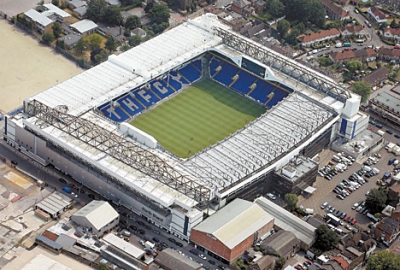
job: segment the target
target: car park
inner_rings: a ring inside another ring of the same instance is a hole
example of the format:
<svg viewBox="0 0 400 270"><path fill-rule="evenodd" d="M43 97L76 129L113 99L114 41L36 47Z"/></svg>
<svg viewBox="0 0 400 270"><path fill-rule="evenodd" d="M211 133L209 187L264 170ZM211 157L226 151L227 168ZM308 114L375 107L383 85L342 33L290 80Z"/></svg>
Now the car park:
<svg viewBox="0 0 400 270"><path fill-rule="evenodd" d="M393 134L393 131L389 129L388 129L385 131L389 134Z"/></svg>
<svg viewBox="0 0 400 270"><path fill-rule="evenodd" d="M351 217L346 221L349 223L351 223L354 219L355 218Z"/></svg>
<svg viewBox="0 0 400 270"><path fill-rule="evenodd" d="M183 247L183 244L180 242L175 242L175 244L179 247Z"/></svg>
<svg viewBox="0 0 400 270"><path fill-rule="evenodd" d="M201 253L198 255L198 256L204 260L206 260L207 259L205 255Z"/></svg>
<svg viewBox="0 0 400 270"><path fill-rule="evenodd" d="M396 134L394 135L396 138L400 138L400 134Z"/></svg>
<svg viewBox="0 0 400 270"><path fill-rule="evenodd" d="M381 128L384 126L380 123L376 123L375 125L377 128Z"/></svg>
<svg viewBox="0 0 400 270"><path fill-rule="evenodd" d="M145 234L145 231L141 229L139 229L137 230L139 234Z"/></svg>
<svg viewBox="0 0 400 270"><path fill-rule="evenodd" d="M345 213L344 211L340 216L341 219L345 218L347 215L346 211Z"/></svg>
<svg viewBox="0 0 400 270"><path fill-rule="evenodd" d="M345 198L343 195L339 194L338 193L337 198L341 199L339 200L344 200Z"/></svg>
<svg viewBox="0 0 400 270"><path fill-rule="evenodd" d="M321 209L324 209L328 204L328 202L324 202L321 206Z"/></svg>
<svg viewBox="0 0 400 270"><path fill-rule="evenodd" d="M346 221L352 217L349 215L347 215L344 219L343 217L343 221Z"/></svg>
<svg viewBox="0 0 400 270"><path fill-rule="evenodd" d="M353 224L357 223L357 220L354 218L350 223L351 225L355 225Z"/></svg>

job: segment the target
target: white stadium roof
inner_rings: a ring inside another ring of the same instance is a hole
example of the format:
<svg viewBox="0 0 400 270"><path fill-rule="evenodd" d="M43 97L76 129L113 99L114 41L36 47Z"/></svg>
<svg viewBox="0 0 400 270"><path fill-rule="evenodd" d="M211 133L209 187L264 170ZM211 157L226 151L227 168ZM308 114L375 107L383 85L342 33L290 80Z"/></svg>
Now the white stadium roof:
<svg viewBox="0 0 400 270"><path fill-rule="evenodd" d="M279 165L276 160L281 159L283 154L288 153L296 155L300 146L304 147L323 132L337 117L331 106L318 103L299 93L293 93L258 119L228 138L184 161L174 159L154 150L148 150L160 157L172 167L200 185L219 192L229 192L242 186ZM118 56L113 55L105 62L51 88L34 96L29 100L36 100L52 108L62 105L68 106L67 114L89 120L112 133L122 136L116 125L94 113L92 109L125 93L177 67L210 49L223 46L222 39L214 33L213 27L228 28L219 22L215 15L206 14L202 16L184 23ZM129 186L165 206L170 206L176 199L190 207L197 204L196 200L183 194L154 178L131 167L105 152L101 151L53 126L39 127L36 116L23 122L29 127L77 155L92 163ZM236 52L233 48L226 47L231 51Z"/></svg>

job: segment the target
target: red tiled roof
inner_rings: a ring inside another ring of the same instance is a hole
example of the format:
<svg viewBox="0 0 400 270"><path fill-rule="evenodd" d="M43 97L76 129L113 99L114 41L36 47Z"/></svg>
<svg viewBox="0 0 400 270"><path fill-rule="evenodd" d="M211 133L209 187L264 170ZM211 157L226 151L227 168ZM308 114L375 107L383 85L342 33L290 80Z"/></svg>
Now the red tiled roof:
<svg viewBox="0 0 400 270"><path fill-rule="evenodd" d="M343 269L347 269L349 265L344 259L343 257L337 256L338 257L333 257L332 259L338 262Z"/></svg>
<svg viewBox="0 0 400 270"><path fill-rule="evenodd" d="M393 35L397 35L400 36L400 28L387 28L383 31L386 33L389 32Z"/></svg>
<svg viewBox="0 0 400 270"><path fill-rule="evenodd" d="M322 31L310 34L311 35L306 35L301 38L302 40L302 42L309 42L315 40L321 39L330 36L339 35L340 33L338 29L334 28L331 29Z"/></svg>
<svg viewBox="0 0 400 270"><path fill-rule="evenodd" d="M385 19L385 15L377 8L374 6L372 7L370 7L371 12L380 19Z"/></svg>
<svg viewBox="0 0 400 270"><path fill-rule="evenodd" d="M351 51L336 52L332 54L332 57L334 61L338 61L343 60L355 58L356 56L354 52L355 51L349 50Z"/></svg>

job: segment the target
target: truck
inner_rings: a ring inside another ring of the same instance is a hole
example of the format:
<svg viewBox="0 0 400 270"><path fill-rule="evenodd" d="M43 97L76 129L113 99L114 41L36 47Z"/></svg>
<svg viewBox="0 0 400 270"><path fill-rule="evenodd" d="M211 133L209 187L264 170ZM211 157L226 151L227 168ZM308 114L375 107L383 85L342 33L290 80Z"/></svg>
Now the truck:
<svg viewBox="0 0 400 270"><path fill-rule="evenodd" d="M339 42L340 43L336 43L335 46L336 48L340 48L344 45L343 44Z"/></svg>
<svg viewBox="0 0 400 270"><path fill-rule="evenodd" d="M341 162L341 158L339 156L335 155L333 155L332 158L333 161L337 162Z"/></svg>
<svg viewBox="0 0 400 270"><path fill-rule="evenodd" d="M72 192L71 188L69 186L65 186L61 189L65 192L71 194Z"/></svg>
<svg viewBox="0 0 400 270"><path fill-rule="evenodd" d="M351 47L351 43L346 42L346 43L343 44L343 47Z"/></svg>
<svg viewBox="0 0 400 270"><path fill-rule="evenodd" d="M327 214L325 218L329 224L330 223L334 225L334 226L338 226L342 224L341 223L340 219L331 214Z"/></svg>

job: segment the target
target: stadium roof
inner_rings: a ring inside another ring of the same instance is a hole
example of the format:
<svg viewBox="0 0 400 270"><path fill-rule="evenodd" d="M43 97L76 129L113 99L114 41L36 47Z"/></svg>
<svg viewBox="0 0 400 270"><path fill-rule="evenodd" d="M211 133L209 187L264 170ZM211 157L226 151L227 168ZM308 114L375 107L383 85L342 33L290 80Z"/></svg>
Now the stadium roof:
<svg viewBox="0 0 400 270"><path fill-rule="evenodd" d="M301 219L264 197L258 197L255 201L258 205L275 218L275 225L280 228L284 230L292 232L300 241L310 246L314 241L315 235L315 230L316 228L309 224L305 221Z"/></svg>
<svg viewBox="0 0 400 270"><path fill-rule="evenodd" d="M84 217L91 223L93 227L99 230L110 222L119 217L119 215L109 203L105 201L100 201L94 200L73 214L73 216L77 217L79 216Z"/></svg>
<svg viewBox="0 0 400 270"><path fill-rule="evenodd" d="M210 185L217 187L218 190L223 190L243 178L260 169L277 158L282 154L290 150L304 139L315 132L327 121L334 115L332 112L310 100L298 93L294 93L281 102L256 120L226 139L218 143L213 147L200 152L182 164L192 174Z"/></svg>
<svg viewBox="0 0 400 270"><path fill-rule="evenodd" d="M257 204L240 199L236 199L201 223L193 229L195 230L203 232L214 236L231 250L268 223L272 222L274 218L265 211L259 206Z"/></svg>

